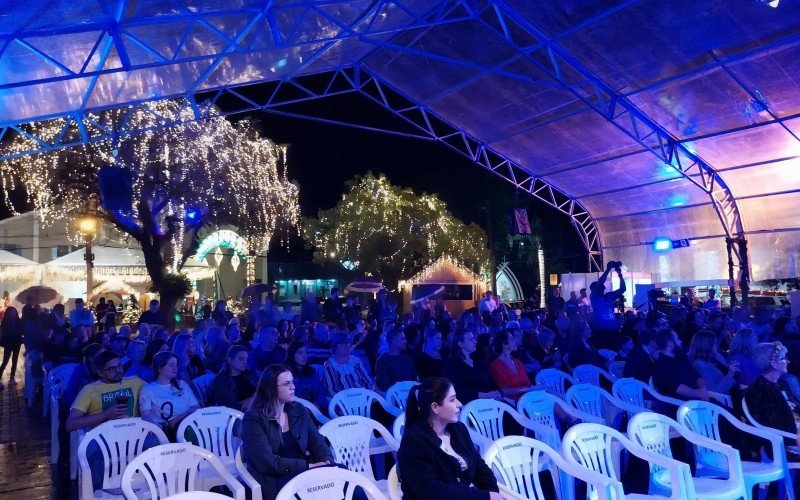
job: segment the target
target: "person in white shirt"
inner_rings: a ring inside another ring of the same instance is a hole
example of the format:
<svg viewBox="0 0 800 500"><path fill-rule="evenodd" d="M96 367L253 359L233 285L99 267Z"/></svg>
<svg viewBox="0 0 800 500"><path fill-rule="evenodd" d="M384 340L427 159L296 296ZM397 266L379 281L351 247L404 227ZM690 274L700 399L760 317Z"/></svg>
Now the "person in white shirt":
<svg viewBox="0 0 800 500"><path fill-rule="evenodd" d="M153 358L153 368L156 376L156 380L143 386L139 395L140 413L142 418L161 426L170 437L174 437L177 427L184 418L201 406L189 385L184 381L177 378L178 372L178 357L172 352L159 352Z"/></svg>
<svg viewBox="0 0 800 500"><path fill-rule="evenodd" d="M490 313L497 309L498 305L493 296L493 291L489 290L484 293L484 298L480 301L479 308L480 313L483 314L487 312Z"/></svg>
<svg viewBox="0 0 800 500"><path fill-rule="evenodd" d="M721 308L721 300L716 298L716 290L712 288L708 288L708 299L704 303L702 308L713 311L719 311Z"/></svg>

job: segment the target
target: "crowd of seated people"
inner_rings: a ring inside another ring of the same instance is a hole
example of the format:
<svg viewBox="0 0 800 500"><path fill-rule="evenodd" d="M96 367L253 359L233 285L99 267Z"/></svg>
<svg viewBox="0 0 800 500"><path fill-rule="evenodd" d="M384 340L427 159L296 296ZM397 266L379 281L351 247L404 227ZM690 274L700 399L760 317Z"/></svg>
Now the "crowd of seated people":
<svg viewBox="0 0 800 500"><path fill-rule="evenodd" d="M23 319L8 308L2 322L4 365L15 362L15 340L20 334L30 360L55 366L66 363L78 363L59 399L63 450L69 450L65 433L126 416L140 416L161 426L171 437L182 419L202 404L226 406L247 413L245 429L254 439L248 454L277 453L315 457L307 466L331 460L316 448L312 429L287 443L280 439L290 429L310 425L286 394L308 400L326 414L329 400L343 389L362 388L383 393L397 382L448 379L448 384L430 388L422 420L431 420L430 408L443 407L447 391L454 390L462 404L476 399L515 400L534 387L536 372L547 367L569 372L582 363L607 368L612 361L624 362L623 375L651 384L662 394L676 398L709 400L711 391L731 395L734 402L744 397L752 414L763 424L786 430L800 408L800 384L787 359L787 348L774 342L800 343L798 320L784 321L777 330L770 315L754 310L752 319L742 307L724 313L716 302L688 300L667 315L659 312L619 314L614 309L618 291L606 292L601 281L592 285L592 296L574 294L569 301L555 300L545 309L527 307L515 312L488 293L475 307L453 318L443 302L417 303L403 315L397 315L396 304L383 292L366 310L349 297L346 307L315 304L307 297L298 315L268 302L251 307L242 319L230 316L223 301L192 329L182 327L170 332L155 300L137 325L100 324L92 311L79 301L68 315L62 305L49 312L31 311ZM283 483L274 477L303 470L290 461L274 460L266 464L247 460L272 492ZM457 440L461 431L444 416L435 429L416 432L424 449L431 434L445 429ZM193 381L205 375L214 379L205 393ZM610 359L601 354L600 347L613 349L618 357ZM282 365L280 373L269 368Z"/></svg>

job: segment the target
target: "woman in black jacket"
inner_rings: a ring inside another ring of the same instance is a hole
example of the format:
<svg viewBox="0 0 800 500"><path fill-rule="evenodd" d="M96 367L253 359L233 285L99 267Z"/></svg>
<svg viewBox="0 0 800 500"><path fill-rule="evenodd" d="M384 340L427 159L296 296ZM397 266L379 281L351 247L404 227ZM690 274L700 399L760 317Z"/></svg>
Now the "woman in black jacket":
<svg viewBox="0 0 800 500"><path fill-rule="evenodd" d="M1 378L10 359L11 361L11 370L10 381L15 383L15 378L18 358L23 341L24 326L16 308L12 307L8 307L5 311L0 326L0 346L4 347L2 365L0 365L0 376ZM4 386L0 382L0 389Z"/></svg>
<svg viewBox="0 0 800 500"><path fill-rule="evenodd" d="M398 454L398 468L404 500L427 499L501 500L497 482L491 470L477 452L465 425L457 420L461 406L452 384L445 378L431 377L419 384L410 392L406 408L406 427Z"/></svg>
<svg viewBox="0 0 800 500"><path fill-rule="evenodd" d="M263 499L272 500L289 480L307 469L332 464L333 458L330 450L305 409L300 403L294 402L294 380L291 372L285 365L269 365L259 381L251 409L244 416L241 433L244 455L248 469L261 486Z"/></svg>

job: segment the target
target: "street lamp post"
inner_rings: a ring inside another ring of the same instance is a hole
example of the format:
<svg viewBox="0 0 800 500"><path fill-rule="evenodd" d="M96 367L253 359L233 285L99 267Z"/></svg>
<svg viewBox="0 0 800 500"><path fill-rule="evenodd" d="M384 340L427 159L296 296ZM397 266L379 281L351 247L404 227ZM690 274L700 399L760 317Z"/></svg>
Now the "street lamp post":
<svg viewBox="0 0 800 500"><path fill-rule="evenodd" d="M92 249L92 244L98 228L98 221L96 217L97 206L98 204L97 196L93 194L89 197L87 205L87 212L77 221L79 233L84 236L85 244L86 278L87 289L86 296L86 303L89 304L91 300L91 295L93 288L93 263L94 257Z"/></svg>

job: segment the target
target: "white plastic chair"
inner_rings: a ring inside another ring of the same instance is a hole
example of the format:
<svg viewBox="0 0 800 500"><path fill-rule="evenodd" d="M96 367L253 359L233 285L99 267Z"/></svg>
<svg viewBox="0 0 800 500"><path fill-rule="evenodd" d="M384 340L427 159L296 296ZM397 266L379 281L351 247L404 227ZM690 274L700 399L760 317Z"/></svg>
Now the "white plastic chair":
<svg viewBox="0 0 800 500"><path fill-rule="evenodd" d="M566 419L577 420L584 422L606 423L603 418L581 411L576 408L569 405L563 400L545 391L533 391L527 393L521 397L517 403L517 409L522 415L531 420L547 427L558 428L559 421L562 421L567 427L573 423Z"/></svg>
<svg viewBox="0 0 800 500"><path fill-rule="evenodd" d="M609 349L598 349L598 354L599 354L610 362L614 361L618 354L617 351L616 351Z"/></svg>
<svg viewBox="0 0 800 500"><path fill-rule="evenodd" d="M560 435L556 428L540 424L522 415L508 404L494 400L478 399L470 402L463 406L459 414L459 420L467 426L473 441L480 449L481 454L485 453L494 441L506 436L503 424L504 415L509 415L524 428L526 435L530 430L537 439L546 443L560 443Z"/></svg>
<svg viewBox="0 0 800 500"><path fill-rule="evenodd" d="M612 388L612 395L617 399L624 403L640 408L641 411L651 411L650 401L658 401L669 404L677 408L683 403L683 401L660 394L652 387L634 378L622 378L614 382ZM652 399L648 401L646 394Z"/></svg>
<svg viewBox="0 0 800 500"><path fill-rule="evenodd" d="M677 421L692 431L709 439L722 442L719 430L719 417L726 419L729 424L746 433L769 441L773 458L773 462L742 460L742 469L745 480L745 487L748 499L752 499L752 493L755 485L768 483L779 480L783 480L788 499L794 500L795 496L789 471L784 443L782 438L769 431L744 424L730 413L716 405L701 401L690 401L683 404L678 410ZM725 471L724 456L703 447L694 446L697 459L697 474L702 475L707 473L713 476Z"/></svg>
<svg viewBox="0 0 800 500"><path fill-rule="evenodd" d="M278 492L276 500L329 500L333 499L352 500L356 487L360 487L370 500L385 500L385 496L372 481L360 474L351 471L333 467L319 467L305 471L292 479Z"/></svg>
<svg viewBox="0 0 800 500"><path fill-rule="evenodd" d="M602 376L604 378L612 384L617 379L615 377L605 370L594 365L588 364L585 364L575 367L572 374L575 379L577 379L579 383L587 383L595 385L600 385Z"/></svg>
<svg viewBox="0 0 800 500"><path fill-rule="evenodd" d="M392 431L392 435L398 442L402 442L402 437L404 433L405 427L405 413L401 413L395 420L393 424Z"/></svg>
<svg viewBox="0 0 800 500"><path fill-rule="evenodd" d="M546 391L560 398L563 398L566 392L567 387L566 386L568 381L572 385L579 383L576 379L570 375L557 369L549 368L539 371L536 375L536 384L544 387Z"/></svg>
<svg viewBox="0 0 800 500"><path fill-rule="evenodd" d="M223 495L219 493L199 491L193 491L189 492L185 492L170 496L163 500L221 500L230 499L230 497Z"/></svg>
<svg viewBox="0 0 800 500"><path fill-rule="evenodd" d="M389 500L401 500L403 496L396 465L394 465L390 471L387 480L387 490Z"/></svg>
<svg viewBox="0 0 800 500"><path fill-rule="evenodd" d="M237 410L221 406L213 406L196 410L181 421L176 432L177 442L182 443L189 442L213 453L229 473L237 474L235 455L241 444L240 439L234 433L241 424L243 413ZM200 471L199 478L202 482L203 490L222 484L222 478L216 476L213 470L205 468ZM197 442L189 441L189 437L193 434ZM186 436L189 429L191 429L190 436ZM248 485L250 489L254 487L253 483Z"/></svg>
<svg viewBox="0 0 800 500"><path fill-rule="evenodd" d="M650 452L636 445L618 431L609 427L590 423L582 423L574 426L566 432L563 441L563 455L567 462L593 471L619 482L619 472L614 465L619 463L619 452L624 449L641 459L650 463L650 468L659 467L669 478L672 489L667 497L671 500L684 500L696 498L690 476L691 472L688 465L665 456ZM639 498L644 496L631 494L632 495L616 496L617 500ZM592 498L592 486L586 497Z"/></svg>
<svg viewBox="0 0 800 500"><path fill-rule="evenodd" d="M691 481L698 497L705 499L735 499L746 498L742 467L739 452L730 446L707 438L695 433L666 416L651 412L642 412L632 417L628 425L628 435L635 444L651 452L672 458L670 446L670 435L675 432L694 446L709 449L698 456L716 452L725 458L722 467L722 475L728 478L691 476ZM659 466L650 465L650 493L663 494L671 489L671 483Z"/></svg>
<svg viewBox="0 0 800 500"><path fill-rule="evenodd" d="M377 483L384 492L388 486L386 480L376 481L370 458L371 455L377 455L389 452L398 452L400 444L382 424L368 418L354 415L335 418L322 426L318 431L330 441L335 461ZM376 432L382 441L376 439Z"/></svg>
<svg viewBox="0 0 800 500"><path fill-rule="evenodd" d="M197 484L197 473L204 461L223 478L223 483L232 491L236 500L245 500L245 488L225 468L216 456L211 452L187 443L174 443L154 447L140 454L128 464L122 475L121 482L122 492L127 500L143 498L162 498L172 495L189 491L202 490ZM133 486L133 481L143 478L143 488L137 492Z"/></svg>
<svg viewBox="0 0 800 500"><path fill-rule="evenodd" d="M559 500L570 500L574 498L574 478L593 486L599 500L621 498L622 486L620 482L591 470L568 463L553 449L541 442L523 436L508 436L495 441L483 455L483 459L492 470L498 480L498 484L502 484L521 497L536 500L549 500L542 491L540 472L548 469L551 473Z"/></svg>
<svg viewBox="0 0 800 500"><path fill-rule="evenodd" d="M216 374L205 374L197 377L191 381L191 385L194 387L197 398L201 405L205 405L208 397L208 392L216 377Z"/></svg>
<svg viewBox="0 0 800 500"><path fill-rule="evenodd" d="M386 399L389 404L404 412L410 391L418 383L414 381L402 381L394 384L386 391Z"/></svg>
<svg viewBox="0 0 800 500"><path fill-rule="evenodd" d="M795 442L796 440L796 435L788 432L763 425L757 421L755 419L750 412L745 399L743 397L742 402L742 408L746 419L752 426L758 429L762 429L782 438L788 438ZM800 469L800 462L788 462L788 469Z"/></svg>
<svg viewBox="0 0 800 500"><path fill-rule="evenodd" d="M240 445L236 451L235 460L235 464L236 474L246 486L250 488L251 492L251 500L257 500L262 498L261 486L258 482L247 469L242 457L242 448Z"/></svg>
<svg viewBox="0 0 800 500"><path fill-rule="evenodd" d="M386 399L377 393L373 391L361 388L352 388L343 390L334 395L329 404L329 415L333 418L340 416L355 415L362 416L367 418L371 418L371 410L373 403L377 402L389 413L396 417L403 411L387 403Z"/></svg>
<svg viewBox="0 0 800 500"><path fill-rule="evenodd" d="M320 425L327 423L330 419L321 413L321 411L311 402L307 400L295 396L294 401L295 401L301 404L310 412L312 416Z"/></svg>
<svg viewBox="0 0 800 500"><path fill-rule="evenodd" d="M47 373L45 366L43 367L44 379L43 412L44 417L50 416L51 432L51 464L57 464L60 451L58 439L58 429L59 425L58 412L58 405L59 399L68 381L78 364L76 363L69 363L58 366Z"/></svg>
<svg viewBox="0 0 800 500"><path fill-rule="evenodd" d="M609 363L608 372L616 379L623 378L624 372L625 361L613 361Z"/></svg>
<svg viewBox="0 0 800 500"><path fill-rule="evenodd" d="M589 414L602 419L605 424L615 428L619 428L620 417L625 411L631 415L645 410L637 406L626 403L615 398L605 390L595 385L582 383L570 387L565 396L566 403L579 411Z"/></svg>
<svg viewBox="0 0 800 500"><path fill-rule="evenodd" d="M156 438L159 444L166 444L170 442L160 427L152 423L139 418L126 418L107 421L88 431L78 445L76 452L79 464L78 487L80 499L101 498L111 498L121 496L121 480L123 471L128 464L144 450L145 440L151 435ZM93 490L92 473L88 459L87 451L92 443L96 443L103 461L103 473L101 489L97 491Z"/></svg>
<svg viewBox="0 0 800 500"><path fill-rule="evenodd" d="M730 395L713 391L707 390L708 395L709 399L717 402L730 408L732 404L732 399ZM657 392L652 375L647 382L649 386L652 390Z"/></svg>

